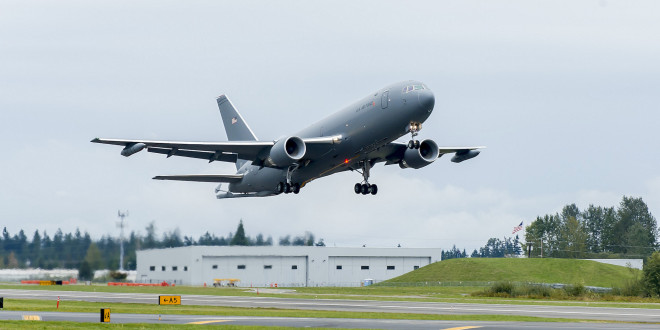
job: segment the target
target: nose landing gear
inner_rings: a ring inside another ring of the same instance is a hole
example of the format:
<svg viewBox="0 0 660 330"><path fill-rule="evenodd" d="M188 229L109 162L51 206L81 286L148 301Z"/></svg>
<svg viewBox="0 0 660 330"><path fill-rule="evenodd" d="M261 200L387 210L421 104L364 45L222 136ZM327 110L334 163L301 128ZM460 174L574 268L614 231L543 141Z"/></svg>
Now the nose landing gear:
<svg viewBox="0 0 660 330"><path fill-rule="evenodd" d="M368 181L370 174L370 169L372 165L369 160L362 161L362 170L361 174L363 175L363 182L354 184L354 192L357 194L368 195L366 194L376 195L378 191L378 188L376 184L370 184Z"/></svg>
<svg viewBox="0 0 660 330"><path fill-rule="evenodd" d="M415 140L415 138L419 133L419 132L422 128L422 124L417 122L411 122L408 128L408 129L411 134L411 139L408 143L408 148L411 149L419 149L420 145L420 141L419 140Z"/></svg>

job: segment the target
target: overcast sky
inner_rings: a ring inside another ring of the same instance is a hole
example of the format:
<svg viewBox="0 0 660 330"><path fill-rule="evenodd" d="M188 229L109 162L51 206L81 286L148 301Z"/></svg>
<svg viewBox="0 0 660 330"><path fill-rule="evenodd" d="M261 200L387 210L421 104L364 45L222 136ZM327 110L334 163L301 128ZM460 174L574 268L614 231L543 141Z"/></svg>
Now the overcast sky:
<svg viewBox="0 0 660 330"><path fill-rule="evenodd" d="M66 232L79 228L97 237L106 234L118 235L116 210L129 210L128 229L142 232L154 220L159 234L179 228L182 234L197 237L207 231L221 235L234 231L242 217L248 235L282 236L310 231L331 246L409 247L478 248L490 237L510 236L512 228L522 221L527 225L538 215L557 212L566 204L616 206L623 195L642 197L656 216L660 210L660 142L657 127L660 122L660 6L656 1L228 1L0 1L0 219L12 235L23 228L31 239L35 228L52 234L59 228ZM159 174L234 173L233 165L144 153L122 158L119 147L88 143L93 137L220 141L226 138L214 97L226 93L260 139L267 140L293 133L387 84L410 79L423 81L435 92L436 108L419 137L434 139L440 146L487 145L479 157L456 165L444 157L419 171L379 165L372 170L371 182L380 185L377 196L356 196L352 190L360 175L351 171L311 182L299 195L223 200L215 199L213 183L162 182L150 179Z"/></svg>

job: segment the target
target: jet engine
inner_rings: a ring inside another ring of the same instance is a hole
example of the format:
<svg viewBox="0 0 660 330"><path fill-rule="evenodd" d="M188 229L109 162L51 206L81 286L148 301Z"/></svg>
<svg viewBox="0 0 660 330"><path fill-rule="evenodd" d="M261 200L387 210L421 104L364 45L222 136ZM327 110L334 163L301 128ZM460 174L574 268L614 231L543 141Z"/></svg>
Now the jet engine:
<svg viewBox="0 0 660 330"><path fill-rule="evenodd" d="M399 164L401 168L411 168L418 169L428 165L435 161L439 155L439 149L437 145L433 140L428 139L421 141L419 149L406 149L405 153L403 158Z"/></svg>
<svg viewBox="0 0 660 330"><path fill-rule="evenodd" d="M293 164L302 158L306 152L306 146L304 142L301 138L294 136L291 137L281 138L272 146L267 162L276 167L286 167Z"/></svg>

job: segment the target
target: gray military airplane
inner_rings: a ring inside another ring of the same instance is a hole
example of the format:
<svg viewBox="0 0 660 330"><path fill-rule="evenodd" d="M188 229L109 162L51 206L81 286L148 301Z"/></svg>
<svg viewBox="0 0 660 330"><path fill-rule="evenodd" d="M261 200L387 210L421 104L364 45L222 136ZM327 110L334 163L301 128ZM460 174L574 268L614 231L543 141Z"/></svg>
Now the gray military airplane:
<svg viewBox="0 0 660 330"><path fill-rule="evenodd" d="M236 163L236 174L186 175L156 176L152 179L221 183L215 190L218 199L241 197L259 197L290 193L298 194L301 188L313 180L347 170L356 171L362 175L363 180L354 186L354 193L377 195L378 185L369 183L370 170L376 163L383 162L387 165L397 164L402 168L418 169L428 165L444 154L455 153L451 161L457 163L476 157L484 147L439 147L433 140L427 139L420 141L415 139L422 127L422 123L432 114L435 101L434 94L426 85L418 81L405 81L388 86L374 92L295 134L270 141L259 141L244 119L225 95L218 96L217 102L229 142L187 142L111 139L95 138L91 142L124 146L121 155L128 157L146 148L148 152L177 156ZM394 142L398 138L411 133L411 139L408 143ZM222 189L222 183L228 183L227 191Z"/></svg>

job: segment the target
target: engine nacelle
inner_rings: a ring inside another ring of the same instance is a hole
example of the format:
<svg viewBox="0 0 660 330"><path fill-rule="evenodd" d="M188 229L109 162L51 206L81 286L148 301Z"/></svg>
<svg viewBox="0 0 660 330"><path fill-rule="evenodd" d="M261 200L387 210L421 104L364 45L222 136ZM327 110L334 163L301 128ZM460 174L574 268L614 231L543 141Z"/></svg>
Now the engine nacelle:
<svg viewBox="0 0 660 330"><path fill-rule="evenodd" d="M286 167L293 164L302 158L306 152L306 146L303 140L299 137L293 136L294 137L282 138L277 141L271 149L267 162L271 165L277 167Z"/></svg>
<svg viewBox="0 0 660 330"><path fill-rule="evenodd" d="M432 140L422 140L419 149L406 149L405 153L403 158L399 164L401 168L411 168L418 169L428 165L435 161L439 155L439 149L436 143Z"/></svg>
<svg viewBox="0 0 660 330"><path fill-rule="evenodd" d="M454 153L456 154L452 157L451 161L455 163L459 163L466 160L473 158L480 154L480 150L463 150L465 151L461 151Z"/></svg>
<svg viewBox="0 0 660 330"><path fill-rule="evenodd" d="M128 157L144 149L147 146L143 143L131 143L133 144L128 144L123 150L122 148L121 155L127 157Z"/></svg>

